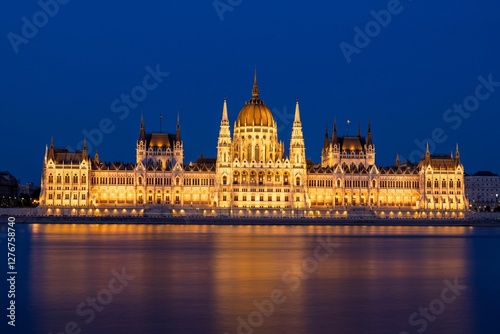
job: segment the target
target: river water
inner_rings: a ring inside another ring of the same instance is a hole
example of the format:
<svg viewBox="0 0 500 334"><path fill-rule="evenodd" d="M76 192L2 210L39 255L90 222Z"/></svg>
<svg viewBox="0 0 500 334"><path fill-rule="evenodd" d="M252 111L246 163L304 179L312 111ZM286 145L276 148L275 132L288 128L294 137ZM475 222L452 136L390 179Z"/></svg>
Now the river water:
<svg viewBox="0 0 500 334"><path fill-rule="evenodd" d="M127 334L150 333L466 333L498 333L500 326L498 312L500 304L500 228L488 227L274 226L142 225L56 224L16 225L16 253L17 266L15 331L10 327L8 333L114 333ZM6 240L4 235L0 246L6 255ZM2 315L2 328L6 328L6 316ZM8 290L3 279L2 294Z"/></svg>

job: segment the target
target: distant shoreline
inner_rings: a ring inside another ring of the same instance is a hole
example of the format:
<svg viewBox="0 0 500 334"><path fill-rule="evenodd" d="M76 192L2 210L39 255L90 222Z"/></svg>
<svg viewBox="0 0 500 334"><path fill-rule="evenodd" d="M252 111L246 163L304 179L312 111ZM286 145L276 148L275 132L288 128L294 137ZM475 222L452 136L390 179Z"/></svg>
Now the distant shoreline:
<svg viewBox="0 0 500 334"><path fill-rule="evenodd" d="M192 224L207 225L261 225L302 226L359 226L363 225L368 226L460 226L489 227L500 227L500 219L483 219L479 220L469 219L440 219L436 218L430 219L381 218L372 219L334 218L259 218L252 217L248 218L220 217L137 217L121 217L118 219L115 217L82 217L60 216L15 216L17 224L139 224L172 225L188 225ZM2 215L0 219L5 222L8 216Z"/></svg>

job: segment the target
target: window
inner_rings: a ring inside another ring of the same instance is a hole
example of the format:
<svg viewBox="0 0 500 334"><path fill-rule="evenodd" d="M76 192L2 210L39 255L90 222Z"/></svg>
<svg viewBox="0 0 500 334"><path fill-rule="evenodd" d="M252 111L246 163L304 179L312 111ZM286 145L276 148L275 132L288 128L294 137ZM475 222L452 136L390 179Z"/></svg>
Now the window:
<svg viewBox="0 0 500 334"><path fill-rule="evenodd" d="M223 176L222 184L225 185L227 184L227 176Z"/></svg>
<svg viewBox="0 0 500 334"><path fill-rule="evenodd" d="M86 183L87 182L86 179L86 175L84 175L86 174L82 175L81 181L82 183Z"/></svg>
<svg viewBox="0 0 500 334"><path fill-rule="evenodd" d="M56 180L57 183L61 183L62 177L61 179L61 175L57 175Z"/></svg>
<svg viewBox="0 0 500 334"><path fill-rule="evenodd" d="M48 199L51 200L53 199L53 194L48 194Z"/></svg>
<svg viewBox="0 0 500 334"><path fill-rule="evenodd" d="M53 175L51 174L49 174L48 181L48 183L53 183Z"/></svg>
<svg viewBox="0 0 500 334"><path fill-rule="evenodd" d="M296 177L296 186L300 186L300 181L301 183L300 177Z"/></svg>
<svg viewBox="0 0 500 334"><path fill-rule="evenodd" d="M78 183L78 176L75 174L73 177L73 183Z"/></svg>

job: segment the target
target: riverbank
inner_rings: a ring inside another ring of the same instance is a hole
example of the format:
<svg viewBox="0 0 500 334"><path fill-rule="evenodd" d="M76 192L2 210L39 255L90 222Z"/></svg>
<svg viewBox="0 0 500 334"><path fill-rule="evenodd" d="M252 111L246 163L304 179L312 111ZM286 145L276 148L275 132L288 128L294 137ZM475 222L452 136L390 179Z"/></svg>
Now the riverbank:
<svg viewBox="0 0 500 334"><path fill-rule="evenodd" d="M385 226L483 226L496 226L500 227L500 219L430 219L381 218L360 219L346 218L262 218L251 217L247 218L223 217L121 217L68 217L54 216L50 217L46 216L15 216L17 224L118 224L175 224L184 225L191 224L214 225L304 225L318 226L331 225L345 226L356 225ZM8 216L1 215L0 221L6 221Z"/></svg>

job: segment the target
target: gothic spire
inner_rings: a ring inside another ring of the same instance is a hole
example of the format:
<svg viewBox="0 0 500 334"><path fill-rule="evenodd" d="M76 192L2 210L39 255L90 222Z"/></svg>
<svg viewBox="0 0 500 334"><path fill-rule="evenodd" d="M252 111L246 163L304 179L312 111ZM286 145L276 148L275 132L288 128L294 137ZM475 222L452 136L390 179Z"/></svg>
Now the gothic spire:
<svg viewBox="0 0 500 334"><path fill-rule="evenodd" d="M460 156L458 144L457 142L456 146L455 159L456 165L460 164Z"/></svg>
<svg viewBox="0 0 500 334"><path fill-rule="evenodd" d="M328 127L328 123L326 123L325 135L324 140L324 149L328 148L329 144L329 138Z"/></svg>
<svg viewBox="0 0 500 334"><path fill-rule="evenodd" d="M180 123L180 113L178 113L177 117L176 134L176 141L179 142L181 141Z"/></svg>
<svg viewBox="0 0 500 334"><path fill-rule="evenodd" d="M334 117L334 124L332 138L332 144L336 144L338 143L337 130L336 121L336 117Z"/></svg>
<svg viewBox="0 0 500 334"><path fill-rule="evenodd" d="M224 97L223 107L222 120L223 121L227 121L227 122L229 121L228 118L227 106L226 97Z"/></svg>
<svg viewBox="0 0 500 334"><path fill-rule="evenodd" d="M140 131L139 137L139 141L143 141L145 144L146 138L146 136L145 127L143 114L141 113Z"/></svg>
<svg viewBox="0 0 500 334"><path fill-rule="evenodd" d="M259 96L259 90L257 80L257 72L255 67L254 74L254 80L252 92L252 97L254 98L258 98Z"/></svg>
<svg viewBox="0 0 500 334"><path fill-rule="evenodd" d="M87 157L87 148L86 137L84 137L82 149L82 160L85 160Z"/></svg>
<svg viewBox="0 0 500 334"><path fill-rule="evenodd" d="M371 128L370 120L368 120L368 125L367 136L367 140L366 138L367 145L373 145L372 139L372 135Z"/></svg>
<svg viewBox="0 0 500 334"><path fill-rule="evenodd" d="M294 123L298 123L302 122L300 120L300 111L298 98L297 97L296 102L295 115L294 119Z"/></svg>
<svg viewBox="0 0 500 334"><path fill-rule="evenodd" d="M53 135L51 138L51 142L48 154L48 159L56 160L55 159L54 142L54 140Z"/></svg>

